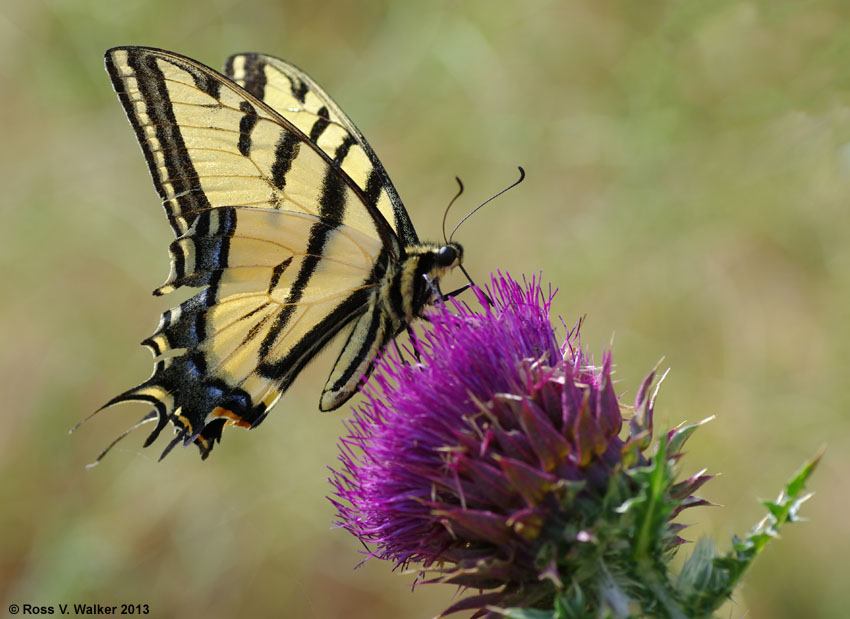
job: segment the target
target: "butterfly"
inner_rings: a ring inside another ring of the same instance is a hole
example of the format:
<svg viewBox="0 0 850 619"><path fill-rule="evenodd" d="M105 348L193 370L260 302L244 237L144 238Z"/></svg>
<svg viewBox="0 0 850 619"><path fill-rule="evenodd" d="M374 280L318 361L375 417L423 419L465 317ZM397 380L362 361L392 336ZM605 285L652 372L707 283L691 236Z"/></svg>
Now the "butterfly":
<svg viewBox="0 0 850 619"><path fill-rule="evenodd" d="M177 444L196 444L205 459L226 426L257 427L307 364L338 334L345 334L344 344L321 394L319 409L326 411L338 408L356 393L382 349L437 299L439 279L462 262L463 250L459 243L421 243L408 215L382 164L353 122L308 75L285 61L262 54L236 54L227 60L223 74L177 53L146 47L116 47L105 52L106 69L138 139L176 240L169 245L171 268L167 281L153 292L160 296L181 287L200 288L192 297L162 314L156 332L141 343L155 356L152 377L111 399L99 411L125 401L141 401L154 408L101 453L98 460L116 443L141 424L156 423L143 446L148 447L170 422L176 431L162 458Z"/></svg>

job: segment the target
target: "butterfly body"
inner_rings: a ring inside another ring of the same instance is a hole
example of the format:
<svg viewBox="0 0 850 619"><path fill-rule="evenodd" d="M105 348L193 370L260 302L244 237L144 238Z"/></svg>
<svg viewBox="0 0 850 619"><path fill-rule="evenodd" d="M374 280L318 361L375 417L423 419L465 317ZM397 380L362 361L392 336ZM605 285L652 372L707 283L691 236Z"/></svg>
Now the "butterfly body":
<svg viewBox="0 0 850 619"><path fill-rule="evenodd" d="M380 350L403 329L421 315L424 308L434 300L434 291L428 281L437 282L446 271L460 263L462 256L462 247L454 242L441 246L434 244L422 244L408 248L405 258L398 262L389 260L385 269L376 273L376 286L367 305L368 309L357 321L323 392L319 408L324 411L333 410L345 402L357 389L360 379L368 375L372 361ZM355 365L342 361L349 358L361 360Z"/></svg>
<svg viewBox="0 0 850 619"><path fill-rule="evenodd" d="M322 89L300 70L276 58L255 54L240 54L229 58L223 75L186 57L154 48L125 47L108 50L105 65L139 141L176 238L170 245L171 271L166 282L153 293L162 295L184 286L201 288L194 296L162 314L157 331L143 342L156 358L150 379L110 400L104 407L126 401L145 401L154 407L138 424L156 422L147 447L170 421L177 432L166 453L178 442L197 444L205 458L226 424L255 428L303 369L335 336L349 332L319 401L322 411L340 407L357 391L381 349L434 301L439 278L462 261L463 251L457 243L421 243L391 181L363 135Z"/></svg>

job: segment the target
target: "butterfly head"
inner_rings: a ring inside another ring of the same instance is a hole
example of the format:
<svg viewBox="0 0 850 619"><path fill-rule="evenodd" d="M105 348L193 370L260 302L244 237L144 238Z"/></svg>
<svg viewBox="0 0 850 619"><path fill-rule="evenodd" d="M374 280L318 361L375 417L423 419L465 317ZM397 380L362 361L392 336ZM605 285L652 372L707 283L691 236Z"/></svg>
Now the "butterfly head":
<svg viewBox="0 0 850 619"><path fill-rule="evenodd" d="M463 249L460 244L453 242L448 242L441 246L434 246L425 254L426 258L420 269L426 277L427 281L423 280L423 284L419 296L420 301L423 305L434 301L439 280L447 273L458 266L462 269Z"/></svg>
<svg viewBox="0 0 850 619"><path fill-rule="evenodd" d="M428 251L426 259L420 268L429 280L435 284L446 274L455 268L460 267L462 270L463 253L463 249L460 244L452 242L448 242L440 246L433 247ZM426 286L427 289L423 291L426 301L434 301L428 293L433 291L432 286Z"/></svg>
<svg viewBox="0 0 850 619"><path fill-rule="evenodd" d="M439 280L448 272L456 267L460 267L463 259L463 248L459 243L448 242L441 245L434 243L428 243L407 247L407 256L401 263L397 272L386 279L390 300L391 312L408 322L420 315L425 306L433 301L438 292Z"/></svg>

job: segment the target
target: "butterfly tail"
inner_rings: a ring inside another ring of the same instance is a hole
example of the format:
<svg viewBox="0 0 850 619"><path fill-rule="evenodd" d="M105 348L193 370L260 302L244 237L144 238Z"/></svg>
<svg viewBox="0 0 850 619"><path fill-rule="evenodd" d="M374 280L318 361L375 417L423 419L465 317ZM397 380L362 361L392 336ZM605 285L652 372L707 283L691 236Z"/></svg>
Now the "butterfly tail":
<svg viewBox="0 0 850 619"><path fill-rule="evenodd" d="M113 398L75 425L68 433L72 433L89 420L103 411L122 402L137 401L152 404L154 408L139 421L121 434L106 447L89 466L94 466L119 442L134 430L141 426L156 420L156 425L142 446L146 447L153 443L167 424L169 420L168 408L162 388L158 387L149 380L134 388L126 391Z"/></svg>

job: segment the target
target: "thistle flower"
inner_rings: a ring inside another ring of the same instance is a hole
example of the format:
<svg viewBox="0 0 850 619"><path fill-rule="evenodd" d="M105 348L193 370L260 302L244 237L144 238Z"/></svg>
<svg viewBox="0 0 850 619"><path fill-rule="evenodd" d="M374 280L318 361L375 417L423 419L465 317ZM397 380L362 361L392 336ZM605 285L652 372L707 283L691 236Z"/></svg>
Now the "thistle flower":
<svg viewBox="0 0 850 619"><path fill-rule="evenodd" d="M483 309L478 312L455 300L429 314L429 328L412 342L420 362L407 362L397 353L384 354L364 392L367 398L348 423L348 436L341 441L340 467L331 478L339 524L372 548L369 556L393 561L400 569L419 563L426 582L445 582L478 591L458 601L443 613L474 610L474 617L501 617L509 608L540 609L562 613L538 616L591 617L602 609L615 618L661 608L660 616L681 616L675 593L668 593L666 563L681 540L677 533L684 527L670 522L682 509L707 503L692 494L711 477L701 473L676 484L672 468L695 425L668 432L651 452L654 371L640 384L627 433L611 377L613 360L608 352L596 366L580 347L578 324L560 346L550 323L551 289L545 295L537 278L520 285L507 275L496 275L487 289L493 305L477 290Z"/></svg>

